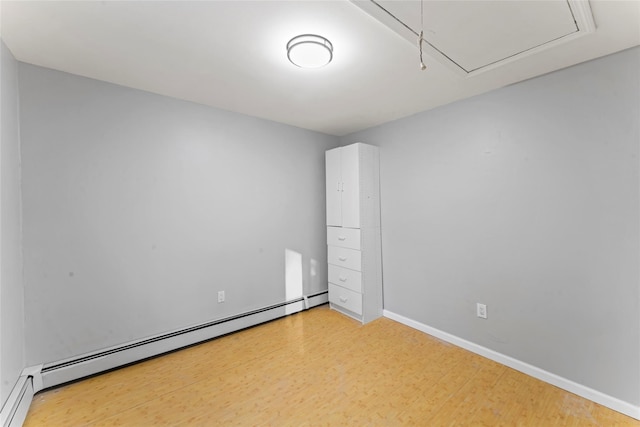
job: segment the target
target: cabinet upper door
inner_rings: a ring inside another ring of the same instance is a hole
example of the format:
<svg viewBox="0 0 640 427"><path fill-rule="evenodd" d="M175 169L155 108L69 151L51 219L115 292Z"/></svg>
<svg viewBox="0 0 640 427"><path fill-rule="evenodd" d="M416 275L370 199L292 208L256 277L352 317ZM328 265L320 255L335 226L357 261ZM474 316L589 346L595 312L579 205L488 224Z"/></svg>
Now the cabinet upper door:
<svg viewBox="0 0 640 427"><path fill-rule="evenodd" d="M336 226L342 226L342 215L341 200L342 188L341 165L341 149L338 148L326 151L326 213L327 225Z"/></svg>
<svg viewBox="0 0 640 427"><path fill-rule="evenodd" d="M360 228L360 183L359 179L360 173L359 171L360 167L360 144L353 144L341 148L342 198L342 227L356 228Z"/></svg>

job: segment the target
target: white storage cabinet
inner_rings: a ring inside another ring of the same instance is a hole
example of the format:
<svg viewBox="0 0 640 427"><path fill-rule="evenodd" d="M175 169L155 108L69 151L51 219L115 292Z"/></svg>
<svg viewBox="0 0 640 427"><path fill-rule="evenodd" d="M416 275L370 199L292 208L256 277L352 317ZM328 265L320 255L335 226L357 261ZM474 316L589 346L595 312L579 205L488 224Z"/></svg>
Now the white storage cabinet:
<svg viewBox="0 0 640 427"><path fill-rule="evenodd" d="M379 159L379 151L377 147L361 143L351 145L326 151L326 173L327 227L329 298L331 308L365 323L382 316L382 286L380 228Z"/></svg>

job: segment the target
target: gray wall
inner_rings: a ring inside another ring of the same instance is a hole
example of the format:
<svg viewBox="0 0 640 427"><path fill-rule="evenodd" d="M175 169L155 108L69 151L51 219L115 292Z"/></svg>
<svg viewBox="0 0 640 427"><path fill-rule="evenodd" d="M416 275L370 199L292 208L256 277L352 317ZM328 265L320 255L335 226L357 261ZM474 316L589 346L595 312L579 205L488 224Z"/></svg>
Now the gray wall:
<svg viewBox="0 0 640 427"><path fill-rule="evenodd" d="M20 180L20 144L18 106L18 64L4 42L0 41L0 78L1 82L0 95L1 102L0 119L0 254L0 408L5 401L25 365L24 348L24 314L22 272Z"/></svg>
<svg viewBox="0 0 640 427"><path fill-rule="evenodd" d="M25 64L20 64L20 107L23 170L24 239L26 327L26 355L28 364L54 361L128 341L285 301L285 249L301 253L304 291L308 294L326 289L326 269L320 267L312 276L312 259L321 266L326 264L324 189L324 151L338 145L338 138ZM226 290L226 303L217 304L217 290Z"/></svg>
<svg viewBox="0 0 640 427"><path fill-rule="evenodd" d="M640 47L341 138L343 144L361 141L381 146L381 182L384 284L385 309L461 337L636 405L640 404L639 185ZM475 318L476 301L488 304L488 320Z"/></svg>

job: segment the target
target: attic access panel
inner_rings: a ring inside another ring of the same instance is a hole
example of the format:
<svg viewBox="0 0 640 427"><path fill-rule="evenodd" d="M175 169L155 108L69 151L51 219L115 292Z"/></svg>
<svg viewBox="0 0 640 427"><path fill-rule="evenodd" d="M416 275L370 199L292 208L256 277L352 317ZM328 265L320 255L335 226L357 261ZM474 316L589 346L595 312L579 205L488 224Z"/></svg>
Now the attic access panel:
<svg viewBox="0 0 640 427"><path fill-rule="evenodd" d="M548 48L595 30L590 8L587 0L538 0L529 1L511 0L492 0L440 1L424 0L424 52L463 75L472 75ZM421 28L421 2L414 0L352 0L356 5L415 45Z"/></svg>

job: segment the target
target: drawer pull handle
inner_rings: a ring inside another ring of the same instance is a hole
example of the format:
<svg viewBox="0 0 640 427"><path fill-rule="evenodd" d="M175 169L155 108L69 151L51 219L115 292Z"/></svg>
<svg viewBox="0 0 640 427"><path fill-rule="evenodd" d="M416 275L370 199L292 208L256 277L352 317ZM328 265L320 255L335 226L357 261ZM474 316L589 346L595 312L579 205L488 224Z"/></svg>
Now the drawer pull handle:
<svg viewBox="0 0 640 427"><path fill-rule="evenodd" d="M338 258L340 261L344 261L343 262L347 260L347 257L340 257Z"/></svg>
<svg viewBox="0 0 640 427"><path fill-rule="evenodd" d="M339 279L340 281L345 282L347 281L347 278L343 276L340 276Z"/></svg>
<svg viewBox="0 0 640 427"><path fill-rule="evenodd" d="M346 237L344 236L338 236L338 240L342 241L346 240Z"/></svg>
<svg viewBox="0 0 640 427"><path fill-rule="evenodd" d="M341 297L339 298L342 303L346 303L348 299L347 297Z"/></svg>

